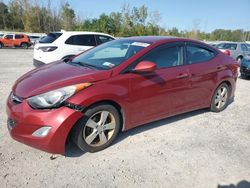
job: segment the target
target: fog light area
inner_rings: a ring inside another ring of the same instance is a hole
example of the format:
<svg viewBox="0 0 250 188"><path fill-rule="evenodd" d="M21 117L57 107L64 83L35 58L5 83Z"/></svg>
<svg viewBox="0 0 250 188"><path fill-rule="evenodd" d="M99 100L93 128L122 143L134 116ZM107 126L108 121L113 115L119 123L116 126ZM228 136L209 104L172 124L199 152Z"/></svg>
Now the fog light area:
<svg viewBox="0 0 250 188"><path fill-rule="evenodd" d="M47 136L51 129L51 127L47 126L43 127L42 127L37 130L31 134L34 136L39 137L43 137Z"/></svg>

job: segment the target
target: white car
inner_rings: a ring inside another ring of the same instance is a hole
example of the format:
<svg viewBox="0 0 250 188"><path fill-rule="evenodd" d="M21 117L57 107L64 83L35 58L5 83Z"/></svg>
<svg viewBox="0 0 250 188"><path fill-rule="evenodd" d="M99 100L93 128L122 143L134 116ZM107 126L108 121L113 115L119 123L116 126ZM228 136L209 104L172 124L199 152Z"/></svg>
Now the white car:
<svg viewBox="0 0 250 188"><path fill-rule="evenodd" d="M34 66L38 67L45 64L55 61L71 57L83 52L98 45L115 39L115 38L109 35L103 33L91 32L70 32L67 31L63 32L53 32L48 34L47 36L42 38L39 42L40 43L35 44L33 62Z"/></svg>

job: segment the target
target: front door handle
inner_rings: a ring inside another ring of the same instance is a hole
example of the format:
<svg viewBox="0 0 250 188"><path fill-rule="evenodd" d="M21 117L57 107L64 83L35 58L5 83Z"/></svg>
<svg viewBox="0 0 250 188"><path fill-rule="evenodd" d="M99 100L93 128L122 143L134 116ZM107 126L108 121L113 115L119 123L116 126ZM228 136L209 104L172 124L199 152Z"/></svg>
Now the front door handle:
<svg viewBox="0 0 250 188"><path fill-rule="evenodd" d="M190 75L186 73L184 74L180 74L175 78L179 79L188 78L189 76Z"/></svg>
<svg viewBox="0 0 250 188"><path fill-rule="evenodd" d="M217 65L216 68L218 69L222 69L224 67L221 65Z"/></svg>

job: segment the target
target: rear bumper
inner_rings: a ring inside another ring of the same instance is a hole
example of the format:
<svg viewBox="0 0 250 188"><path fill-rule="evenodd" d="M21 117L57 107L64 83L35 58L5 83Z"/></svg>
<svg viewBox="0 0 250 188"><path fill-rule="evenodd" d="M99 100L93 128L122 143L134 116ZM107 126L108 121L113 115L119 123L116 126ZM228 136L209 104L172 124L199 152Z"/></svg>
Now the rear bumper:
<svg viewBox="0 0 250 188"><path fill-rule="evenodd" d="M35 67L39 67L45 65L45 63L41 61L34 59L33 60L33 64Z"/></svg>

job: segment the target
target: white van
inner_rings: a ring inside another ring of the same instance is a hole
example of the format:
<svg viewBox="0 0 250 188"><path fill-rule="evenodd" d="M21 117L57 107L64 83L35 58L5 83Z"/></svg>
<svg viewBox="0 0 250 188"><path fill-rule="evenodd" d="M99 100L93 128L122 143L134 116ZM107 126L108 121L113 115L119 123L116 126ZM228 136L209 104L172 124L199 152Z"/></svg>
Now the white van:
<svg viewBox="0 0 250 188"><path fill-rule="evenodd" d="M115 38L107 34L94 32L70 32L66 31L64 32L53 32L44 37L35 45L34 50L33 64L37 67L51 62L74 56L98 45L115 39Z"/></svg>

